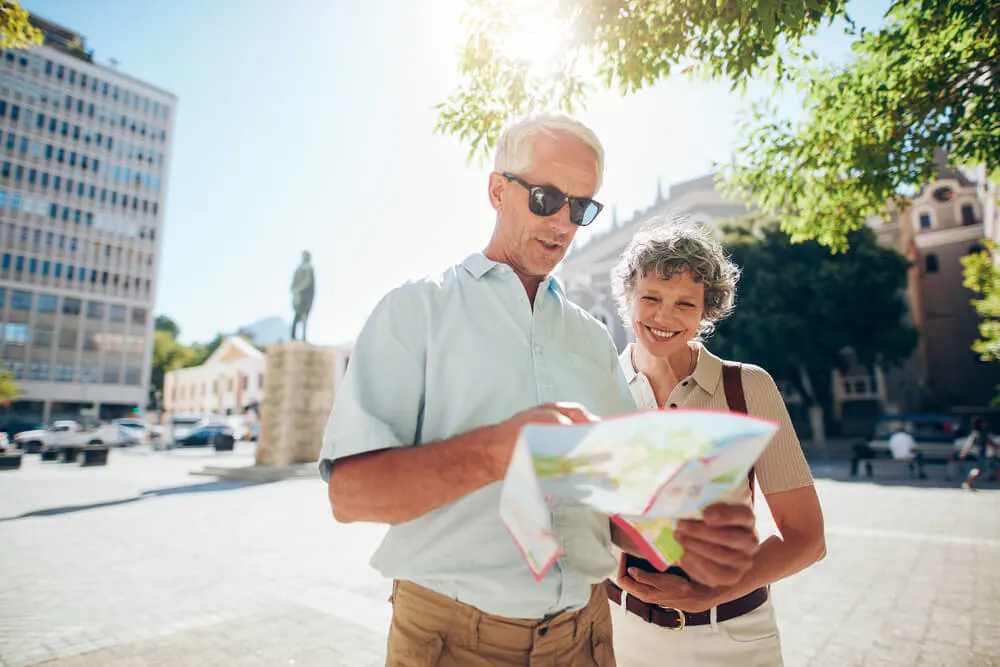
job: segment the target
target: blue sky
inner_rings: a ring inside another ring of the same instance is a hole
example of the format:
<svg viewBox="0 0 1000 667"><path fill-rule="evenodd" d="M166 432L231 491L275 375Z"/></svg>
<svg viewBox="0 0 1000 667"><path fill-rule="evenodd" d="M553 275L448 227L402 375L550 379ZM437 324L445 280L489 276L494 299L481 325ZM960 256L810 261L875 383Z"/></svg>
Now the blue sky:
<svg viewBox="0 0 1000 667"><path fill-rule="evenodd" d="M439 270L484 247L494 223L486 195L486 165L466 163L466 147L450 136L433 135L435 105L453 89L464 0L282 0L165 0L142 2L119 0L23 0L28 10L82 33L101 65L115 58L121 71L178 95L156 312L168 314L180 324L184 341L203 340L271 314L291 319L289 284L303 248L312 251L317 278L317 295L309 325L310 340L319 344L351 341L380 296L407 279ZM698 83L679 78L623 99L614 93L597 94L579 116L599 133L608 154L605 184L598 198L608 206L600 220L577 236L581 241L610 225L613 206L624 220L653 201L657 186L704 175L713 163L728 160L737 139L733 123L745 102L723 83ZM827 30L815 44L826 58L844 58L847 42L838 29ZM858 0L851 4L862 24L877 25L887 2Z"/></svg>

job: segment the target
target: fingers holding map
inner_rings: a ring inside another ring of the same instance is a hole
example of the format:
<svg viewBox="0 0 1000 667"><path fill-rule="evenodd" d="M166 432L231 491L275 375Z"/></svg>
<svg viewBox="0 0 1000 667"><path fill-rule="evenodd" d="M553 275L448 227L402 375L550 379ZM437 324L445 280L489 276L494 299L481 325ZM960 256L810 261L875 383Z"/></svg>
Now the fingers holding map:
<svg viewBox="0 0 1000 667"><path fill-rule="evenodd" d="M505 479L500 502L500 513L536 579L541 579L560 555L548 504L554 500L578 502L612 517L640 548L647 560L662 570L680 559L684 551L672 536L677 519L700 517L703 508L726 497L734 489L745 482L748 472L776 432L778 424L736 413L692 410L638 412L594 423L570 425L528 424L522 430Z"/></svg>

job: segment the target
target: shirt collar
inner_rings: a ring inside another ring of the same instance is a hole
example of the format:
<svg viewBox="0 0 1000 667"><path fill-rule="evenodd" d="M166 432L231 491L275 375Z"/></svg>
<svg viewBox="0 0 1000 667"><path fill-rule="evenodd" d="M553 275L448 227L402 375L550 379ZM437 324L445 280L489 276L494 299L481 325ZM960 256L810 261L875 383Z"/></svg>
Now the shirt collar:
<svg viewBox="0 0 1000 667"><path fill-rule="evenodd" d="M719 386L722 372L722 360L710 352L702 343L695 343L698 355L694 372L692 377L699 386L710 395L714 395ZM634 366L632 354L635 343L628 343L619 357L621 368L626 380L630 384L640 374Z"/></svg>
<svg viewBox="0 0 1000 667"><path fill-rule="evenodd" d="M482 253L473 253L466 258L461 264L475 279L479 279L498 264L488 258Z"/></svg>
<svg viewBox="0 0 1000 667"><path fill-rule="evenodd" d="M462 266L476 279L480 279L490 271L499 267L500 271L509 272L513 271L510 267L487 258L483 253L478 252L470 255L462 262ZM555 295L561 298L565 297L564 288L560 280L551 274L546 280L542 281L541 286L544 286Z"/></svg>

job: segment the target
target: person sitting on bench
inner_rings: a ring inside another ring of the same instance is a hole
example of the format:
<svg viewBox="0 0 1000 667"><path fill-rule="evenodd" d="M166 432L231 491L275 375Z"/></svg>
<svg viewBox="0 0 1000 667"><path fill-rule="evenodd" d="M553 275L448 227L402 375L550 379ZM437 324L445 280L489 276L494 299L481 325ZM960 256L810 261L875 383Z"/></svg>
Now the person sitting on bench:
<svg viewBox="0 0 1000 667"><path fill-rule="evenodd" d="M908 463L911 477L917 476L921 479L926 479L926 475L923 468L923 457L921 453L916 450L916 442L912 435L903 430L897 430L889 439L888 446L893 459Z"/></svg>

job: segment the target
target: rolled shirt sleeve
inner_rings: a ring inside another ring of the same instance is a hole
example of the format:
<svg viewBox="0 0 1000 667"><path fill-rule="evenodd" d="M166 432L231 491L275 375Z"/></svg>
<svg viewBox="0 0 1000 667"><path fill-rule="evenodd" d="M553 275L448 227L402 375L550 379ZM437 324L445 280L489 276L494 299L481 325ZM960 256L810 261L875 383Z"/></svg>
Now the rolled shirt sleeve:
<svg viewBox="0 0 1000 667"><path fill-rule="evenodd" d="M758 461L755 467L755 474L762 492L766 494L790 490L812 485L813 478L781 395L773 379L765 370L757 366L745 364L743 370L744 389L750 414L779 423L779 430Z"/></svg>
<svg viewBox="0 0 1000 667"><path fill-rule="evenodd" d="M328 481L334 462L343 458L380 450L419 443L419 426L425 386L426 329L418 320L419 308L414 308L414 301L419 298L414 285L404 285L385 296L376 307L360 332L352 352L350 364L337 394L326 426L319 458L319 471L324 481Z"/></svg>

